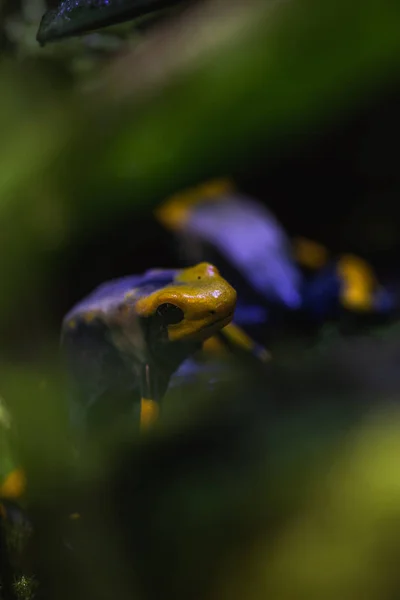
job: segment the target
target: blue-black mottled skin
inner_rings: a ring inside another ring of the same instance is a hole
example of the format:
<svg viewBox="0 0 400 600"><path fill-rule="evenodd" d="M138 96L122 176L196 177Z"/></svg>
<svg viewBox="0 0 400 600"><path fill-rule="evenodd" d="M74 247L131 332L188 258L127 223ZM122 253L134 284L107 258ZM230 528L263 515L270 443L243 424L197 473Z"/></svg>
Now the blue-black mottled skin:
<svg viewBox="0 0 400 600"><path fill-rule="evenodd" d="M110 329L100 316L88 322L85 317L91 310L103 307L104 313L116 302L121 301L126 292L136 288L143 295L171 282L176 271L170 271L156 277L151 274L123 278L102 285L79 303L67 314L64 320L62 336L62 344L70 377L73 420L80 426L85 421L88 428L96 427L119 415L136 412L139 422L139 411L141 368L144 358L139 350L142 344L141 330L137 331L136 344L132 345L130 353L126 354L115 346Z"/></svg>
<svg viewBox="0 0 400 600"><path fill-rule="evenodd" d="M108 427L112 421L130 415L137 418L138 423L143 423L143 399L159 403L165 393L172 375L187 358L200 349L204 341L211 337L232 320L236 301L236 292L219 274L215 267L207 263L202 263L194 267L180 270L153 270L141 276L126 277L105 283L76 305L65 317L62 330L62 347L64 351L71 389L71 402L75 424L85 431Z"/></svg>
<svg viewBox="0 0 400 600"><path fill-rule="evenodd" d="M239 192L231 181L222 179L209 182L178 194L167 200L155 213L162 224L174 232L182 244L189 260L211 260L239 292L239 300L235 313L235 321L239 326L246 327L254 336L268 334L270 327L292 318L312 324L321 324L327 319L336 318L345 311L372 316L390 316L396 309L398 296L379 283L372 267L360 258L352 255L330 256L328 250L319 244L304 239L290 240L282 226L272 213L258 201ZM315 253L320 254L315 262ZM307 246L307 257L303 249Z"/></svg>
<svg viewBox="0 0 400 600"><path fill-rule="evenodd" d="M308 315L318 321L322 321L327 317L337 315L342 308L341 303L341 295L344 283L337 269L337 261L332 261L325 267L317 272L308 280L303 281L302 298L301 309ZM369 312L379 314L386 314L396 310L396 306L395 297L387 290L382 287L378 287L371 295L371 308Z"/></svg>
<svg viewBox="0 0 400 600"><path fill-rule="evenodd" d="M63 0L56 9L47 11L41 21L37 35L37 40L41 45L64 38L73 36L130 20L161 10L181 4L188 3L188 0Z"/></svg>

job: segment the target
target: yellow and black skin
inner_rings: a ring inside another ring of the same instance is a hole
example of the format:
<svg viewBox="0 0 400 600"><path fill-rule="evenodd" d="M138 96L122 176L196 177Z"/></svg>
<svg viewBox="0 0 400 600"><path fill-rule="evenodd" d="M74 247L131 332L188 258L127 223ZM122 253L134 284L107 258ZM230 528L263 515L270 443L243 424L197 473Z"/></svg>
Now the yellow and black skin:
<svg viewBox="0 0 400 600"><path fill-rule="evenodd" d="M79 401L91 401L110 392L110 398L122 401L122 408L130 407L138 397L140 425L145 429L157 419L160 401L167 387L171 375L183 360L201 348L210 356L237 350L247 352L265 363L270 357L268 352L254 341L232 321L237 293L221 276L216 268L206 262L191 268L178 270L153 270L141 277L126 278L105 284L73 309L64 319L62 337L64 348L72 361L72 371L81 366L81 372L73 373L78 384L75 388ZM165 202L156 213L158 220L167 228L179 233L183 228L194 207L201 203L222 201L236 191L231 179L217 179L176 195ZM342 284L339 302L348 310L371 311L377 282L372 268L361 258L351 255L343 255L336 260L336 268ZM316 273L332 259L326 247L309 239L299 237L293 240L293 257L298 265ZM0 497L7 501L0 508L0 514L5 515L7 503L16 501L24 495L26 484L23 470L15 468L0 483ZM112 375L106 392L95 389L100 375ZM121 384L111 393L116 380L122 373ZM111 290L115 296L107 303ZM115 362L107 367L107 358ZM92 361L87 362L88 355L92 355Z"/></svg>
<svg viewBox="0 0 400 600"><path fill-rule="evenodd" d="M374 299L376 292L379 288L379 283L373 269L369 263L357 255L346 253L336 258L335 263L335 268L336 274L341 283L340 290L339 301L342 307L347 310L359 313L368 313L374 310ZM303 237L298 237L293 240L293 246L294 258L300 266L311 271L317 271L325 267L332 259L329 250L321 244Z"/></svg>
<svg viewBox="0 0 400 600"><path fill-rule="evenodd" d="M160 402L167 388L170 377L184 360L201 349L210 358L235 351L246 352L264 362L269 358L269 354L232 322L236 301L236 292L212 264L201 263L193 267L177 270L153 270L140 277L128 277L103 284L70 311L64 319L62 329L62 345L72 382L71 394L74 406L78 408L88 428L88 414L94 411L94 427L99 424L95 419L103 417L105 427L110 426L114 415L136 412L142 429L146 429L156 421L160 408ZM23 498L26 490L25 473L17 467L0 482L0 499L4 500L0 507L3 516L7 516L8 508ZM104 413L95 408L104 402Z"/></svg>
<svg viewBox="0 0 400 600"><path fill-rule="evenodd" d="M332 258L330 251L320 243L301 236L291 239L293 261L299 267L308 271L317 273L333 262L335 266L333 272L340 282L337 301L342 308L357 313L369 313L375 310L374 298L379 286L374 270L365 260L358 256L348 253ZM198 207L216 204L228 201L233 196L237 195L238 191L231 178L220 178L208 181L190 189L184 190L165 200L155 211L155 217L164 227L179 236L185 233L189 221Z"/></svg>
<svg viewBox="0 0 400 600"><path fill-rule="evenodd" d="M7 503L16 501L22 497L26 490L26 482L25 475L22 469L16 468L6 475L0 485L0 499L6 502L0 505L0 516L5 517L7 516Z"/></svg>
<svg viewBox="0 0 400 600"><path fill-rule="evenodd" d="M69 312L63 323L62 345L66 354L68 369L74 384L73 394L80 405L82 415L86 414L96 427L102 419L107 427L112 418L135 411L139 404L135 399L140 400L140 426L145 429L157 418L160 401L166 390L171 376L183 361L198 350L204 342L230 323L233 317L236 301L236 292L210 263L202 263L192 267L179 270L153 270L140 277L129 277L109 282L101 286Z"/></svg>
<svg viewBox="0 0 400 600"><path fill-rule="evenodd" d="M100 425L111 426L113 416L130 411L137 405L141 429L147 429L158 417L159 405L172 374L186 358L201 348L204 342L230 323L233 317L236 301L236 292L211 264L202 263L190 268L179 270L154 270L141 277L129 277L104 284L70 311L64 320L62 330L62 345L73 382L72 393L74 402L79 404L85 419L94 409L94 426L99 426L98 417L102 413L95 408L97 404L105 403L104 422ZM26 490L25 473L17 467L7 475L0 484L0 517L10 517L10 507L24 497Z"/></svg>

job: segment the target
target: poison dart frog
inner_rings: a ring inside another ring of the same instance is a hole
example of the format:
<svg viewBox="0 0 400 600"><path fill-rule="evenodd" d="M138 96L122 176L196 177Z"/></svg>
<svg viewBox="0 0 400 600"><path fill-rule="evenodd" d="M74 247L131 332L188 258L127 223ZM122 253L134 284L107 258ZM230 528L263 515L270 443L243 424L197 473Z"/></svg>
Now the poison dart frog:
<svg viewBox="0 0 400 600"><path fill-rule="evenodd" d="M196 266L178 270L151 270L141 276L130 276L105 283L74 307L65 317L62 328L62 347L65 353L75 411L74 416L88 433L108 426L115 419L137 414L141 428L146 428L156 420L159 412L160 402L167 389L171 376L186 359L200 349L203 343L229 325L233 317L236 303L236 292L212 264L201 263Z"/></svg>
<svg viewBox="0 0 400 600"><path fill-rule="evenodd" d="M188 371L192 377L193 368L203 370L204 364L196 363L193 357L200 349L209 358L228 352L245 352L265 363L269 358L268 353L232 322L236 303L236 292L212 264L202 263L186 269L156 269L139 276L130 276L104 283L70 310L62 323L61 346L65 357L71 392L72 416L79 430L84 434L106 429L118 418L136 418L142 429L148 428L157 419L161 401L175 372L186 362L190 363ZM0 499L4 500L2 511L6 510L7 501L18 501L24 496L26 487L23 469L9 466L0 482ZM182 381L177 376L177 385Z"/></svg>
<svg viewBox="0 0 400 600"><path fill-rule="evenodd" d="M268 325L275 315L305 315L308 321L317 322L345 311L355 314L387 314L396 307L390 291L380 285L372 267L360 257L350 254L332 256L328 249L317 242L300 237L289 239L281 224L269 210L259 202L238 191L230 178L210 181L191 189L178 193L164 201L155 212L155 216L160 223L176 235L190 260L212 260L238 291L238 300L235 316L235 324L245 327Z"/></svg>

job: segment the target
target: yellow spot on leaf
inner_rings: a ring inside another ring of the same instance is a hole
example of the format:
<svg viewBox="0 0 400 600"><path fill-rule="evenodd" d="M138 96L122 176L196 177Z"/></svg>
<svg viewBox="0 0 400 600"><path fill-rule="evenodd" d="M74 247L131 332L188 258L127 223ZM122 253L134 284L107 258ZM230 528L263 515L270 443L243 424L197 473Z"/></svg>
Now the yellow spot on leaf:
<svg viewBox="0 0 400 600"><path fill-rule="evenodd" d="M0 497L5 498L11 499L15 499L19 498L24 494L26 487L26 481L25 474L22 469L16 469L8 475L3 483L0 487Z"/></svg>

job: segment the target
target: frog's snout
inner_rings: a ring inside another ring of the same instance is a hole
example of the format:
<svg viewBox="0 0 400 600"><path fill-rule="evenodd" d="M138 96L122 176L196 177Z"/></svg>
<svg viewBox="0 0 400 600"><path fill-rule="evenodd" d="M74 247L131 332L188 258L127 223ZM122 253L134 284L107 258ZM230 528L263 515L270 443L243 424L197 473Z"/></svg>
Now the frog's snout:
<svg viewBox="0 0 400 600"><path fill-rule="evenodd" d="M204 262L196 265L192 267L186 268L181 271L180 272L175 279L180 282L189 284L193 284L197 283L200 285L208 281L213 278L218 279L222 279L222 278L217 268L213 265L209 263Z"/></svg>
<svg viewBox="0 0 400 600"><path fill-rule="evenodd" d="M168 330L168 341L203 341L227 325L232 320L236 304L236 291L220 274L217 268L209 263L201 263L193 267L183 269L177 273L172 283L155 292L148 297L139 299L136 305L137 314L144 317L152 315L156 315Z"/></svg>
<svg viewBox="0 0 400 600"><path fill-rule="evenodd" d="M215 288L215 295L213 290L210 295L211 307L208 312L209 314L210 324L217 324L226 320L231 321L234 315L236 304L237 295L235 290L223 279Z"/></svg>
<svg viewBox="0 0 400 600"><path fill-rule="evenodd" d="M190 298L185 307L185 326L175 329L170 327L170 339L177 338L179 334L183 337L197 337L204 340L230 323L233 317L236 304L236 291L220 274L217 268L209 263L201 263L193 267L183 270L176 279L187 288Z"/></svg>

